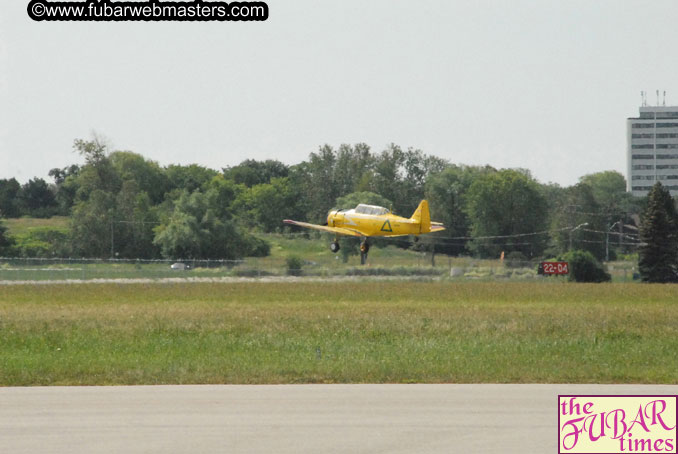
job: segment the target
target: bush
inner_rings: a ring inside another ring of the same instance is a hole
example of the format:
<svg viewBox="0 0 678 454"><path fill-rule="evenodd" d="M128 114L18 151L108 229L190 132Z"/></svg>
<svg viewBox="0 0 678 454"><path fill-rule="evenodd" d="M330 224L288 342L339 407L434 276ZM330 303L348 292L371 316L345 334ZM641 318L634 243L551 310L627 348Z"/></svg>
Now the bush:
<svg viewBox="0 0 678 454"><path fill-rule="evenodd" d="M30 230L26 233L19 234L14 237L15 243L13 247L13 255L17 255L23 257L65 257L70 255L70 247L69 237L67 233L61 229L49 227L37 227Z"/></svg>
<svg viewBox="0 0 678 454"><path fill-rule="evenodd" d="M302 259L296 256L290 256L286 258L287 270L287 274L293 276L300 276L302 273L302 269L304 262Z"/></svg>
<svg viewBox="0 0 678 454"><path fill-rule="evenodd" d="M563 255L559 260L563 260L569 262L569 271L568 280L578 282L606 282L611 280L611 276L606 271L603 266L590 252L581 250L574 250Z"/></svg>
<svg viewBox="0 0 678 454"><path fill-rule="evenodd" d="M257 257L264 257L270 255L270 244L266 241L262 239L252 235L247 235L244 237L248 256Z"/></svg>

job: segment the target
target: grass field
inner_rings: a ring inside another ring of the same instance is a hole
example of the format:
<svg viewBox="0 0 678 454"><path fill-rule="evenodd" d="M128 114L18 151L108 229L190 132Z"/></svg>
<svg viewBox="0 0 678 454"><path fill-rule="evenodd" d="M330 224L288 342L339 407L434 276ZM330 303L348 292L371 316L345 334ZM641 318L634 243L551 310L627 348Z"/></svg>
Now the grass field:
<svg viewBox="0 0 678 454"><path fill-rule="evenodd" d="M36 228L45 228L47 227L67 231L69 227L69 217L61 216L56 216L49 218L31 218L27 217L19 218L8 218L2 220L8 228L8 233L11 235L18 235L25 234Z"/></svg>
<svg viewBox="0 0 678 454"><path fill-rule="evenodd" d="M133 284L41 285L0 286L0 385L63 385L193 383L378 383L386 382L635 383L678 383L678 299L675 286L624 284L581 285L560 283L468 283L358 282L348 283Z"/></svg>

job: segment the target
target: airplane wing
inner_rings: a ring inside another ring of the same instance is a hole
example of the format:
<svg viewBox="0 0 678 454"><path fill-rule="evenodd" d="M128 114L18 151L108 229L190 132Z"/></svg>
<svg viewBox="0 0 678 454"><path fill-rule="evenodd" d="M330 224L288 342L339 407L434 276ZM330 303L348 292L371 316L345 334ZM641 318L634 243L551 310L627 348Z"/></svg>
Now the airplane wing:
<svg viewBox="0 0 678 454"><path fill-rule="evenodd" d="M297 221L291 220L283 220L284 223L319 230L333 233L337 234L353 236L360 237L364 235L358 231L350 229L344 228L324 226L320 225Z"/></svg>

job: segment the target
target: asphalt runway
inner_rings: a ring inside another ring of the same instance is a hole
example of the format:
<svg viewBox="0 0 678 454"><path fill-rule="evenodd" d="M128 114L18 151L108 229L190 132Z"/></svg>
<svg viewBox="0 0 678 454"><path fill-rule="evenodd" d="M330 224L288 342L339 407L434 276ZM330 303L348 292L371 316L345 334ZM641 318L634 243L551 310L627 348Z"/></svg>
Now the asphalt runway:
<svg viewBox="0 0 678 454"><path fill-rule="evenodd" d="M0 388L0 453L408 453L557 453L557 394L677 394L678 386L613 385L245 385L200 385L188 386L66 387Z"/></svg>

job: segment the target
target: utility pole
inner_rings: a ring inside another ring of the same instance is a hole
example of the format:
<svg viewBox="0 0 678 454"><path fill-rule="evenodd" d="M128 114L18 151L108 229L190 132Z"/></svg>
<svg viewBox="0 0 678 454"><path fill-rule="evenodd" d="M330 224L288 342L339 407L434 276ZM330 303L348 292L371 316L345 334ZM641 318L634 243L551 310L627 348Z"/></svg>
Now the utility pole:
<svg viewBox="0 0 678 454"><path fill-rule="evenodd" d="M616 225L620 223L622 221L617 221L606 228L606 239L605 243L606 247L606 262L609 262L609 235L612 230L615 226Z"/></svg>
<svg viewBox="0 0 678 454"><path fill-rule="evenodd" d="M586 222L581 224L580 224L573 228L569 230L569 249L567 250L571 251L572 250L573 242L573 232L577 230L582 227L590 225Z"/></svg>
<svg viewBox="0 0 678 454"><path fill-rule="evenodd" d="M569 242L568 251L571 251L573 247L573 235L574 227L573 223L574 221L574 210L575 206L573 205L569 205L569 212L570 210L569 221L570 226L569 235Z"/></svg>

